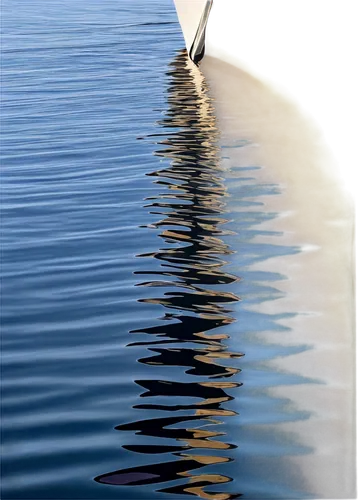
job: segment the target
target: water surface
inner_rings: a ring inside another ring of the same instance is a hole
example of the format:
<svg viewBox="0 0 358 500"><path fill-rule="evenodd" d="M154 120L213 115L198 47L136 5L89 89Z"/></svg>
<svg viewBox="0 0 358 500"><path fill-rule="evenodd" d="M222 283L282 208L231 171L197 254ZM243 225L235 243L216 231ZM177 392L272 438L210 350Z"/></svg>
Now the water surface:
<svg viewBox="0 0 358 500"><path fill-rule="evenodd" d="M304 350L306 346L284 347L258 342L256 333L285 330L280 321L284 316L252 312L246 307L281 296L274 284L285 277L276 273L250 272L250 265L272 257L299 253L299 247L257 243L261 223L277 215L266 211L260 197L281 196L276 184L261 184L255 176L261 165L238 167L230 161L230 149L222 140L216 120L212 95L200 72L188 64L172 1L45 2L14 0L3 3L3 116L4 124L2 182L3 325L3 499L72 498L183 498L183 494L220 500L245 496L249 498L303 498L301 476L285 464L285 456L310 453L291 436L265 425L306 419L309 415L290 406L289 400L271 397L269 387L307 382L300 377L278 372L265 365L266 360ZM248 142L238 134L234 148L244 148Z"/></svg>

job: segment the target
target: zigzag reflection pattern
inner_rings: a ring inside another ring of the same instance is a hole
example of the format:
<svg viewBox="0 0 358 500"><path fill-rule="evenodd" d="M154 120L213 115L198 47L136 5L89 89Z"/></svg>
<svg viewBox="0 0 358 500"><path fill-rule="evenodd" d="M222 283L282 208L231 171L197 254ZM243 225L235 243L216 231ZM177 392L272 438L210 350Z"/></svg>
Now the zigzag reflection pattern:
<svg viewBox="0 0 358 500"><path fill-rule="evenodd" d="M161 269L140 274L155 275L157 279L143 282L141 286L171 289L158 298L146 298L141 301L165 307L164 324L133 331L148 334L149 341L129 344L147 346L151 354L138 360L141 364L167 367L181 366L188 375L201 377L201 381L137 380L137 384L144 388L143 398L168 398L168 404L144 403L133 407L140 410L158 410L169 413L181 411L181 415L141 420L116 427L121 431L133 431L137 434L154 438L157 444L136 444L123 446L129 451L148 455L171 454L176 460L125 469L101 475L95 479L101 483L116 485L141 485L156 484L181 479L186 482L157 491L176 494L192 495L207 499L224 500L235 498L242 495L208 490L204 488L229 482L232 478L220 474L220 465L231 460L228 451L237 445L225 442L225 431L219 432L216 425L237 414L224 406L234 398L228 392L234 391L241 383L227 380L240 372L239 368L230 365L243 354L228 351L224 343L228 336L222 332L216 334L211 331L234 322L227 304L240 300L233 292L212 289L216 285L229 285L239 280L222 269L225 264L224 256L233 252L221 239L227 232L223 230L226 190L222 180L216 144L218 132L208 91L199 70L188 62L186 53L180 52L170 68L169 107L166 118L161 122L162 127L171 129L159 143L165 148L156 151L156 155L172 160L169 167L149 174L157 178L156 183L165 186L166 192L148 200L151 213L163 217L153 226L163 229L160 236L168 246L155 252L138 256L160 260ZM192 471L208 466L217 466L218 472L193 475ZM195 399L200 401L188 404L175 404L178 398L191 401ZM157 443L160 438L173 440L171 445Z"/></svg>

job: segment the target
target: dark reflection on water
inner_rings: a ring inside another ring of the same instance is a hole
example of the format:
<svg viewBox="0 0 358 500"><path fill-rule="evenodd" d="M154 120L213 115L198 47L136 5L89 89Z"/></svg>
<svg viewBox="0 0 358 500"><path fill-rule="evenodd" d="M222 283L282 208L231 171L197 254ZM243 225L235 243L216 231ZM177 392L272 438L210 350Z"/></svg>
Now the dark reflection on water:
<svg viewBox="0 0 358 500"><path fill-rule="evenodd" d="M147 199L149 212L162 218L152 226L162 229L160 237L167 244L154 253L138 255L141 257L152 257L160 262L160 269L141 273L154 278L141 282L141 286L153 287L164 290L157 297L142 299L142 302L161 305L165 308L165 316L160 319L161 324L133 331L148 335L148 340L129 344L147 346L149 355L137 360L144 365L168 368L164 380L135 380L145 390L140 397L152 399L147 403L137 404L134 408L146 411L147 418L119 426L117 430L134 432L138 435L153 437L153 444L136 444L123 446L129 451L153 456L151 464L114 471L97 477L96 482L115 485L134 485L157 484L180 479L184 482L157 491L176 494L185 494L222 500L235 498L241 494L204 490L204 488L229 482L232 478L221 474L220 464L231 461L230 452L238 444L226 442L225 432L217 430L226 418L237 414L225 405L237 395L237 388L241 385L235 376L240 372L237 359L244 355L239 352L229 352L225 343L227 334L214 331L235 321L229 305L240 298L228 288L240 278L224 272L225 257L233 252L221 238L229 232L224 230L226 189L223 182L216 143L218 136L212 105L205 83L198 69L188 63L186 53L181 51L172 64L169 73L171 80L168 99L169 110L160 124L167 132L159 134L161 148L154 154L171 160L170 166L150 174L167 189L163 194ZM190 383L170 380L172 366L182 367ZM193 472L213 464L218 464L218 474L209 474ZM162 418L152 418L149 410L164 411ZM159 454L166 454L162 463L158 458Z"/></svg>

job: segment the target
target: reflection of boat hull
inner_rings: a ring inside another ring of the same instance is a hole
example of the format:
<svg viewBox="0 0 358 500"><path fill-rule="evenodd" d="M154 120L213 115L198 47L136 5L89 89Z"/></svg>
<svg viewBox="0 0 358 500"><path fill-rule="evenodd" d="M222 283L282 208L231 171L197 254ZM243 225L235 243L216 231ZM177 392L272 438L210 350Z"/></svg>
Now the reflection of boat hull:
<svg viewBox="0 0 358 500"><path fill-rule="evenodd" d="M264 310L274 312L292 311L298 314L286 324L292 329L291 340L310 346L307 351L276 363L276 368L298 372L317 381L317 385L303 388L281 388L278 395L292 398L299 407L313 411L316 416L310 430L317 451L316 460L305 468L317 477L324 473L327 477L319 488L341 498L349 498L355 487L349 477L356 475L357 427L355 394L358 393L353 354L357 352L357 313L355 307L355 223L356 213L354 198L345 188L336 162L318 123L284 87L264 76L257 73L244 61L208 43L206 54L199 67L212 90L224 138L229 141L244 139L254 146L243 149L232 150L231 159L232 164L253 165L263 167L257 173L257 179L264 182L275 182L281 186L281 195L265 199L266 210L282 214L268 227L277 233L270 241L301 248L300 254L265 263L265 269L279 271L289 278L276 284L284 292L280 299L269 303ZM319 385L318 381L325 381L326 386Z"/></svg>
<svg viewBox="0 0 358 500"><path fill-rule="evenodd" d="M252 294L259 303L247 305L248 297L242 296L240 311L245 310L271 318L281 318L278 323L290 330L279 332L269 328L259 334L263 350L267 345L277 344L280 350L288 346L306 346L310 348L299 353L270 360L270 366L276 368L278 373L289 373L306 377L309 382L292 386L270 387L270 395L290 400L291 408L311 416L300 421L276 423L270 428L296 435L299 443L310 450L295 457L287 456L283 459L296 473L302 472L302 482L312 494L308 498L354 498L354 308L351 281L352 272L353 224L352 209L346 195L327 172L329 157L318 142L316 133L294 106L246 73L213 58L204 58L201 67L214 100L218 127L221 132L221 145L228 177L252 177L256 180L245 180L250 193L250 182L268 189L268 196L253 196L252 201L259 205L266 216L256 228L259 233L254 237L262 260L254 262L254 254L249 267L251 274L264 273L262 278L265 283L265 273L271 273L273 280L266 283L272 286L268 300L260 301L258 295ZM246 354L240 364L242 380L246 373L247 347L240 342L240 350ZM240 198L232 192L229 201L232 211L240 209ZM272 249L277 250L291 247L299 252L272 256ZM236 408L242 417L251 411L250 404ZM239 254L235 259L244 284L249 279L241 273ZM262 462L258 461L251 466L256 473ZM282 317L296 312L294 318ZM272 192L272 185L277 185L277 192ZM235 248L241 251L237 241ZM246 390L244 382L241 394ZM251 328L256 328L254 321Z"/></svg>

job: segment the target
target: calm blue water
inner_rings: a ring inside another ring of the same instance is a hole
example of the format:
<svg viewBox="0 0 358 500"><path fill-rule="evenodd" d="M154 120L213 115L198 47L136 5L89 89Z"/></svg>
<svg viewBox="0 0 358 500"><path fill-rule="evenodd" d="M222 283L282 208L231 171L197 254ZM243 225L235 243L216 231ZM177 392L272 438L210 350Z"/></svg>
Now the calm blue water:
<svg viewBox="0 0 358 500"><path fill-rule="evenodd" d="M187 66L182 37L171 0L37 1L3 0L3 14L2 260L3 264L2 333L3 499L31 499L182 498L186 495L223 500L242 495L248 498L300 498L305 496L299 475L286 464L285 456L309 452L291 438L264 425L308 417L289 408L289 401L273 399L267 392L273 385L303 383L298 379L270 371L263 361L300 350L258 343L255 333L283 329L276 321L281 318L247 311L247 306L279 296L274 283L283 276L250 272L249 264L269 257L298 252L293 248L253 243L259 222L273 216L256 209L262 195L280 195L276 186L259 186L254 175L259 166L236 169L234 176L222 167L221 158L231 156L220 139L209 90L203 85L200 93ZM246 145L238 136L236 148Z"/></svg>

